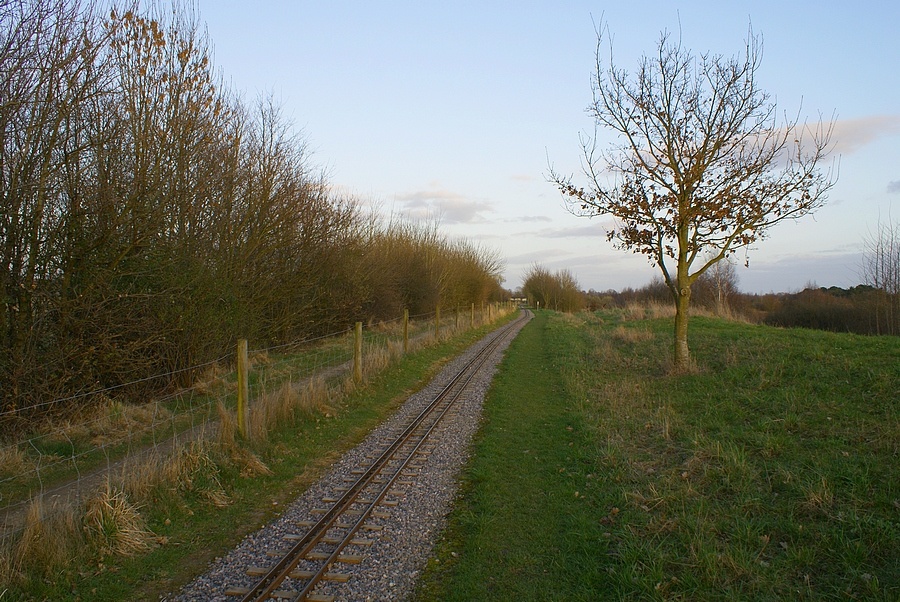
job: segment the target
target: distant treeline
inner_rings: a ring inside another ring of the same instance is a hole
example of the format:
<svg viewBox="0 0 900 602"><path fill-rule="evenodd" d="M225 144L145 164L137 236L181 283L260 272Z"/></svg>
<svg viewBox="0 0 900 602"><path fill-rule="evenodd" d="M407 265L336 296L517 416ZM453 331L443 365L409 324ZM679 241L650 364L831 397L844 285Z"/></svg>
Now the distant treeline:
<svg viewBox="0 0 900 602"><path fill-rule="evenodd" d="M96 3L73 0L13 0L0 3L0 342L0 411L26 410L51 400L183 370L229 353L238 336L260 347L334 331L360 320L398 318L406 307L414 314L501 298L501 262L495 252L440 236L435 225L419 226L366 214L355 200L335 194L322 172L312 166L306 146L270 98L249 103L228 87L211 62L211 46L191 11L143 2L144 9L98 11ZM115 392L135 400L171 384L152 379ZM188 369L178 376L185 383L193 376Z"/></svg>
<svg viewBox="0 0 900 602"><path fill-rule="evenodd" d="M823 288L811 287L796 293L749 294L731 290L723 297L711 281L702 279L692 289L692 306L712 311L724 311L751 321L775 326L807 328L872 335L900 335L900 296L887 294L884 290L867 285L861 285L845 289L837 287ZM656 280L639 289L628 288L621 291L589 292L585 294L585 306L590 309L646 302L671 303L671 295L661 280Z"/></svg>

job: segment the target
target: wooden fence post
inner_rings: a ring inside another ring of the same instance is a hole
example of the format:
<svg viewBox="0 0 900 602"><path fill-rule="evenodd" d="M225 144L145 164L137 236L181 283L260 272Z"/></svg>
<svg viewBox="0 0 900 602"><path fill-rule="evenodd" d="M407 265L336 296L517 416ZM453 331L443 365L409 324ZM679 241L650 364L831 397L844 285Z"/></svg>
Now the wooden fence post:
<svg viewBox="0 0 900 602"><path fill-rule="evenodd" d="M475 325L475 305L473 302L471 305L470 323L470 327L474 329Z"/></svg>
<svg viewBox="0 0 900 602"><path fill-rule="evenodd" d="M458 332L460 328L460 308L459 304L457 304L455 318L455 327Z"/></svg>
<svg viewBox="0 0 900 602"><path fill-rule="evenodd" d="M237 346L237 424L239 433L242 437L247 438L249 429L249 372L248 349L248 340L239 338Z"/></svg>
<svg viewBox="0 0 900 602"><path fill-rule="evenodd" d="M408 353L409 345L409 338L408 334L409 322L409 311L407 307L403 311L403 352L404 354Z"/></svg>
<svg viewBox="0 0 900 602"><path fill-rule="evenodd" d="M437 304L435 314L435 341L439 340L440 330L440 305Z"/></svg>
<svg viewBox="0 0 900 602"><path fill-rule="evenodd" d="M362 381L362 322L356 322L355 326L354 345L353 370L354 379L357 383Z"/></svg>

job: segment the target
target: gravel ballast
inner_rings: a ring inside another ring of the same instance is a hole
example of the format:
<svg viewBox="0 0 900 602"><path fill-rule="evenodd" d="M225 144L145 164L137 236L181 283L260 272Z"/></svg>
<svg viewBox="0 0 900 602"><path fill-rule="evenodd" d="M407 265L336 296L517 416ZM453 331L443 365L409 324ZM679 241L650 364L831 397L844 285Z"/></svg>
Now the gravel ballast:
<svg viewBox="0 0 900 602"><path fill-rule="evenodd" d="M369 521L382 527L381 531L364 536L375 541L372 545L350 550L365 557L359 564L339 564L333 569L352 576L347 583L325 583L316 592L332 594L340 601L404 600L409 597L443 527L456 493L459 472L467 461L472 438L478 428L484 396L505 349L527 320L520 320L467 388L466 392L457 402L458 410L445 417L442 426L432 436L435 448L409 483L390 496L400 503L385 510L387 516ZM339 487L344 486L352 470L365 463L365 457L376 452L391 435L401 429L431 401L460 369L487 343L488 335L453 360L424 388L410 397L393 416L372 431L365 440L338 460L324 476L287 507L279 518L247 537L227 555L214 561L206 573L197 577L179 592L163 599L182 602L235 601L235 597L224 594L229 587L250 587L255 581L245 573L249 567L268 567L275 561L266 552L288 548L285 536L304 532L297 522L316 519L312 509L323 507L323 498L336 496Z"/></svg>

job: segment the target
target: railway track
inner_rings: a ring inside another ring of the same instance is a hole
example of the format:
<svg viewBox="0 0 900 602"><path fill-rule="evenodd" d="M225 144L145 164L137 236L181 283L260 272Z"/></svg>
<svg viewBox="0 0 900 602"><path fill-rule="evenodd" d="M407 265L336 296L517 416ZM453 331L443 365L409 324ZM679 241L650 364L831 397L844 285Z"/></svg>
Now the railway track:
<svg viewBox="0 0 900 602"><path fill-rule="evenodd" d="M434 450L431 439L446 417L453 414L456 401L463 396L469 383L478 374L500 346L516 333L529 314L523 312L517 320L495 331L470 361L466 363L417 415L380 442L378 449L368 455L366 463L345 477L345 483L333 496L324 498L322 508L312 509L319 519L297 523L299 533L288 536L289 547L269 552L274 561L266 567L247 567L247 574L255 578L255 585L244 588L231 588L224 593L240 601L284 600L326 602L335 600L334 594L320 592L322 585L329 582L346 582L351 576L340 569L342 565L358 563L364 559L366 549L374 543L381 529L376 520L386 516L391 506L396 505L405 488L413 484L419 467Z"/></svg>

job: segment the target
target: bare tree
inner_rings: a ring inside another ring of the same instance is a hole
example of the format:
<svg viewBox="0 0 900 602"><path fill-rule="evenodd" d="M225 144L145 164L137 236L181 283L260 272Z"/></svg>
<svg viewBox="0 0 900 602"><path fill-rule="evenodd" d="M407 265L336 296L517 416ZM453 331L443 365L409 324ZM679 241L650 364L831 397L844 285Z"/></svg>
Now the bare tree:
<svg viewBox="0 0 900 602"><path fill-rule="evenodd" d="M269 96L250 106L228 88L212 64L212 48L192 4L130 1L112 4L85 0L0 0L0 430L17 427L20 420L105 402L106 395L71 395L114 386L118 398L140 400L175 384L187 384L197 366L222 355L238 336L259 345L282 343L337 330L349 322L370 317L396 318L403 307L429 312L437 304L474 304L499 296L502 267L499 257L469 243L447 241L436 228L368 229L356 200L335 196L323 171L313 165L305 140ZM378 307L381 298L397 301Z"/></svg>
<svg viewBox="0 0 900 602"><path fill-rule="evenodd" d="M730 311L729 301L738 291L736 270L734 260L731 256L715 263L697 279L692 287L692 303L697 302L704 304L721 316L728 316Z"/></svg>
<svg viewBox="0 0 900 602"><path fill-rule="evenodd" d="M884 223L879 220L875 232L869 234L864 242L863 272L866 284L882 291L885 296L884 303L876 303L876 328L880 331L883 322L886 334L895 334L900 332L900 223Z"/></svg>
<svg viewBox="0 0 900 602"><path fill-rule="evenodd" d="M0 401L14 397L40 364L38 338L50 330L46 308L54 306L57 294L52 282L62 268L59 257L68 228L65 218L69 210L68 189L87 146L83 108L96 98L99 77L93 63L98 49L90 35L96 18L88 9L82 10L78 0L32 1L14 0L0 4L0 318L0 382L8 379L12 386L1 388Z"/></svg>
<svg viewBox="0 0 900 602"><path fill-rule="evenodd" d="M552 273L541 265L533 264L525 274L525 280L522 287L523 294L528 298L529 302L537 307L565 312L575 312L583 309L585 302L585 296L581 290L575 277L570 271L565 269Z"/></svg>
<svg viewBox="0 0 900 602"><path fill-rule="evenodd" d="M597 135L582 140L586 188L550 169L550 180L560 188L572 212L582 216L611 215L618 221L607 237L619 248L646 255L651 263L659 267L676 306L674 357L676 371L690 368L690 357L687 339L691 284L715 263L763 238L768 228L783 220L798 218L820 207L834 182L830 170L824 173L819 169L828 147L832 128L820 122L813 132L797 118L780 120L774 100L757 86L756 76L762 57L762 40L750 30L743 55L729 58L708 53L696 56L664 31L652 56L644 56L634 74L615 66L610 48L608 64L603 59L603 25L598 30L593 101L589 109L597 128L607 128L619 138L608 151L598 150Z"/></svg>

